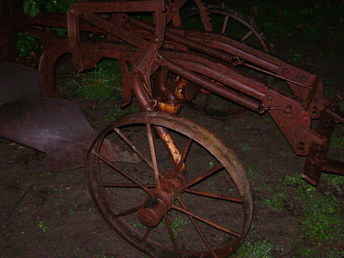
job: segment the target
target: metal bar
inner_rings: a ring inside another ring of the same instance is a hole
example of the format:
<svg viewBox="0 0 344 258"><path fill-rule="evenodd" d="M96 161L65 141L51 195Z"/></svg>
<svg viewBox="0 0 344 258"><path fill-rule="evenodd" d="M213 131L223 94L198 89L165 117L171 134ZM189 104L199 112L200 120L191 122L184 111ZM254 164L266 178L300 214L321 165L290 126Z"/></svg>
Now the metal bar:
<svg viewBox="0 0 344 258"><path fill-rule="evenodd" d="M171 70L185 78L205 88L210 91L223 97L234 101L252 110L256 111L260 111L261 107L259 102L253 99L237 93L227 88L221 87L217 85L209 80L204 79L195 73L186 70L178 65L171 62L165 59L164 59L163 63Z"/></svg>
<svg viewBox="0 0 344 258"><path fill-rule="evenodd" d="M175 63L180 65L184 67L184 69L190 69L198 73L203 74L210 78L222 83L226 86L228 86L252 98L255 98L261 101L265 99L268 88L262 83L252 79L244 76L232 69L228 68L226 70L222 70L213 69L213 67L204 65L190 61L182 60L175 60Z"/></svg>
<svg viewBox="0 0 344 258"><path fill-rule="evenodd" d="M84 18L91 23L104 30L104 32L110 33L135 46L139 48L142 48L146 46L147 41L128 31L124 28L118 26L95 15L90 13L81 15Z"/></svg>
<svg viewBox="0 0 344 258"><path fill-rule="evenodd" d="M165 7L164 1L148 0L142 1L126 1L104 2L91 2L77 3L72 5L71 8L76 10L81 13L95 13L118 12L149 12L164 11Z"/></svg>
<svg viewBox="0 0 344 258"><path fill-rule="evenodd" d="M336 160L328 159L327 159L325 164L322 166L322 170L327 172L339 175L344 175L344 162Z"/></svg>
<svg viewBox="0 0 344 258"><path fill-rule="evenodd" d="M150 124L146 124L147 131L147 135L149 144L150 153L153 166L153 170L154 174L155 182L157 186L157 189L161 189L160 176L160 174L157 161L156 149L155 145L155 141L153 137L152 129L152 125Z"/></svg>

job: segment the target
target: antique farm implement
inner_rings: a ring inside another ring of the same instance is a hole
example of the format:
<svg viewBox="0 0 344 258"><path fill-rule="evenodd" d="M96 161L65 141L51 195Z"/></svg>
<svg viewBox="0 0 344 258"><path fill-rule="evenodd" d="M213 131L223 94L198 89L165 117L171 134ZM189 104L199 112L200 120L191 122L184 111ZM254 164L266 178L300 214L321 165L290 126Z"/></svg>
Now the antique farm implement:
<svg viewBox="0 0 344 258"><path fill-rule="evenodd" d="M193 122L176 116L185 101L191 101L199 94L216 94L256 112L269 114L280 128L296 154L306 158L303 176L309 183L317 185L322 171L344 175L343 163L328 159L327 155L330 137L335 125L344 121L337 105L323 96L323 83L317 76L286 63L270 55L224 35L230 14L225 12L220 28L220 33L216 33L210 15L217 11L208 9L201 0L195 0L204 27L203 31L185 30L181 10L187 0L137 0L135 1L87 2L74 4L68 12L66 21L53 17L43 22L38 18L33 21L34 25L67 26L69 38L48 40L40 64L42 91L48 96L59 96L54 77L56 60L64 54L71 52L74 66L80 71L92 68L103 58L117 59L122 72L123 106L129 105L134 96L144 112L127 116L115 122L99 134L89 150L87 163L90 192L104 217L125 239L144 252L154 257L226 257L237 249L249 230L253 207L249 185L243 168L233 152L211 133ZM112 153L115 146L135 158L135 162L116 162L116 153ZM277 89L263 80L267 77L278 79L286 87ZM267 49L266 43L256 35L262 49ZM255 31L251 30L242 39L250 37ZM183 224L183 232L177 230ZM92 32L92 40L87 36ZM210 207L206 213L204 207Z"/></svg>

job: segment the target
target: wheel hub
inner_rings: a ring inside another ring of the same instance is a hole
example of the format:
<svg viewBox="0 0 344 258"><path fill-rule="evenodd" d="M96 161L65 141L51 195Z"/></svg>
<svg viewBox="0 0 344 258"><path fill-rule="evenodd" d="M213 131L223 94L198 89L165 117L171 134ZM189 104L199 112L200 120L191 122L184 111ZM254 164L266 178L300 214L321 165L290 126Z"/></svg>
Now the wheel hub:
<svg viewBox="0 0 344 258"><path fill-rule="evenodd" d="M160 183L161 185L160 189L156 188L152 193L152 196L147 199L144 204L143 207L138 210L138 218L140 222L146 226L150 227L154 227L158 225L167 213L171 207L176 195L180 190L184 184L184 176L180 173L170 173L160 179Z"/></svg>

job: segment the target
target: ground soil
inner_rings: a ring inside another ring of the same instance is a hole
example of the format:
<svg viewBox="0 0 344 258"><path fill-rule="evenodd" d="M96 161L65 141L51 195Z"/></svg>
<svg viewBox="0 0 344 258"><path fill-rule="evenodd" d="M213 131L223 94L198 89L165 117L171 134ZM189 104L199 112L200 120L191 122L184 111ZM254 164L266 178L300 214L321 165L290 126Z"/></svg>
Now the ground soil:
<svg viewBox="0 0 344 258"><path fill-rule="evenodd" d="M44 167L44 160L35 151L2 139L0 146L0 154L2 158L0 172L1 176L0 189L0 215L1 225L0 258L23 257L27 258L106 257L132 258L145 256L118 236L107 224L97 210L89 194L83 169L74 169L57 172L47 171ZM263 240L271 242L274 248L272 257L295 257L295 250L302 245L318 250L329 250L327 246L313 246L300 230L300 207L286 207L280 210L276 210L264 204L263 200L269 198L285 175L297 175L302 171L304 160L295 156L286 140L270 118L248 111L240 112L224 117L210 116L187 105L181 115L195 121L215 133L224 143L235 151L247 169L254 197L255 209L253 225L247 240L253 242ZM274 42L276 54L283 57L290 45L304 53L307 59L300 64L319 75L340 88L344 80L342 72L343 64L342 45L338 43L338 55L316 55L321 49L334 47L333 42L325 41L318 45L306 46L298 41L290 40L290 42ZM97 106L95 110L86 110L99 130L106 122L103 118L104 110ZM336 196L341 203L344 201L344 190L336 190ZM339 148L334 151L336 156L344 157L344 150ZM339 249L344 249L344 242L334 242L333 246ZM320 185L328 192L335 191L325 185ZM236 110L239 107L228 105Z"/></svg>

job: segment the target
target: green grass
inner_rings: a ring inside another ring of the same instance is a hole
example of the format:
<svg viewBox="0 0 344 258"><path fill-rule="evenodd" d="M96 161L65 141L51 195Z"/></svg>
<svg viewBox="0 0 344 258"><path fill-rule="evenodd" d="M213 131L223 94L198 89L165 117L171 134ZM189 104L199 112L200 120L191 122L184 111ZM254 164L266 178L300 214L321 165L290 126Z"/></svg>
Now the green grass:
<svg viewBox="0 0 344 258"><path fill-rule="evenodd" d="M303 204L303 215L300 219L301 228L303 233L309 240L317 242L322 241L329 241L333 240L344 239L344 231L343 208L335 197L331 195L326 195L316 190L316 188L308 184L299 177L290 176L286 176L283 181L284 185L292 186L297 189L295 198Z"/></svg>
<svg viewBox="0 0 344 258"><path fill-rule="evenodd" d="M330 251L328 252L330 253L328 253L326 258L343 258L344 256L344 250L340 250L334 249Z"/></svg>
<svg viewBox="0 0 344 258"><path fill-rule="evenodd" d="M327 182L328 183L333 186L344 186L344 176L340 176L332 174L323 174L321 178L322 180L326 180Z"/></svg>
<svg viewBox="0 0 344 258"><path fill-rule="evenodd" d="M95 68L89 71L82 74L80 78L80 86L76 90L75 95L76 95L85 99L99 101L103 101L111 99L119 99L120 94L121 76L120 69L118 64L115 60L109 59L104 59L99 62Z"/></svg>
<svg viewBox="0 0 344 258"><path fill-rule="evenodd" d="M100 103L109 101L114 104L108 109L105 115L105 119L111 121L115 120L122 116L139 111L138 105L132 104L124 109L120 108L121 100L121 95L122 91L120 67L117 61L113 59L103 59L97 64L95 68L78 74L73 75L62 83L60 86L61 90L66 98L76 98L88 100Z"/></svg>
<svg viewBox="0 0 344 258"><path fill-rule="evenodd" d="M295 252L295 256L294 254L293 258L343 258L344 256L344 250L333 249L326 251L326 254L323 253L318 251L319 250L312 249L308 247L299 247Z"/></svg>
<svg viewBox="0 0 344 258"><path fill-rule="evenodd" d="M258 241L253 243L251 242L245 242L239 249L235 257L238 258L273 258L272 254L273 246L270 242L266 241Z"/></svg>
<svg viewBox="0 0 344 258"><path fill-rule="evenodd" d="M284 192L278 192L278 193L271 195L273 196L269 199L262 200L265 205L270 207L275 210L280 211L285 207L285 205L287 198L287 194Z"/></svg>

